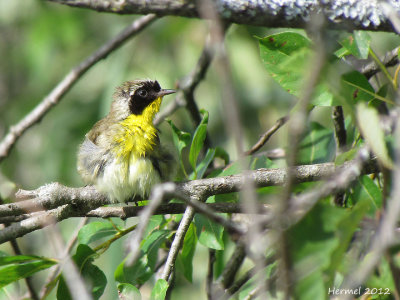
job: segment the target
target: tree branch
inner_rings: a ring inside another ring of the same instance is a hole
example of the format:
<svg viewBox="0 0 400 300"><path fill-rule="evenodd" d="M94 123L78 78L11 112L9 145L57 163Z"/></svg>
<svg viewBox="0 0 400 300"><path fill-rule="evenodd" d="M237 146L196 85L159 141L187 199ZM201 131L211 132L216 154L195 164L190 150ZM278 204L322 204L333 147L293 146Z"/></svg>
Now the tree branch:
<svg viewBox="0 0 400 300"><path fill-rule="evenodd" d="M311 14L317 12L321 12L325 15L330 27L336 29L351 29L378 30L394 32L392 24L386 16L379 2L375 0L343 1L326 1L321 7L318 0L302 1L302 5L296 0L284 0L278 1L274 0L254 1L237 0L233 1L223 0L213 0L216 12L221 20L232 23L270 27L280 27L305 28ZM153 13L159 16L179 16L191 18L201 18L208 17L200 14L202 1L184 0L123 0L48 0L52 2L104 12L123 14L146 14ZM393 11L399 12L400 8L397 1L391 0L389 4Z"/></svg>
<svg viewBox="0 0 400 300"><path fill-rule="evenodd" d="M244 153L246 155L251 155L258 151L272 136L275 132L281 128L289 119L289 115L288 115L278 119L272 127L262 135L258 141L249 150Z"/></svg>
<svg viewBox="0 0 400 300"><path fill-rule="evenodd" d="M339 154L345 151L346 149L347 132L346 131L344 117L343 110L342 106L334 106L332 109L332 121L333 119L335 137L337 149L337 154Z"/></svg>
<svg viewBox="0 0 400 300"><path fill-rule="evenodd" d="M193 218L196 210L192 207L188 207L185 211L175 235L175 236L170 248L161 278L168 281L174 268L177 257L185 236L188 229Z"/></svg>
<svg viewBox="0 0 400 300"><path fill-rule="evenodd" d="M57 183L52 183L31 191L19 191L17 196L25 198L31 197L27 200L8 204L0 205L0 217L16 216L27 213L23 210L32 207L51 210L40 213L35 213L32 217L14 224L0 231L0 243L19 237L48 225L71 217L82 216L94 216L104 210L108 212L102 216L117 214L116 208L103 208L93 211L95 208L111 203L105 196L99 193L91 186L79 188L67 187ZM202 179L186 182L176 183L176 194L186 195L191 199L196 199L218 194L237 192L244 186L244 175L232 175L230 176ZM293 175L296 182L304 182L324 180L336 174L342 175L347 170L354 176L358 176L363 173L373 173L378 171L377 163L373 160L366 163L363 168L357 169L357 173L351 172L354 168L354 161L349 162L337 167L332 163L298 166L293 168ZM320 197L324 197L351 183L344 177L335 178L335 180L329 180L325 183L329 188L316 189L310 192L311 196L298 197L293 200L292 207L295 212L310 206ZM287 175L285 169L260 169L247 172L246 177L253 182L256 187L284 185ZM127 218L129 212L134 212L135 208L124 207L118 209L118 214L124 214ZM163 210L163 213L174 213L173 210L169 211Z"/></svg>

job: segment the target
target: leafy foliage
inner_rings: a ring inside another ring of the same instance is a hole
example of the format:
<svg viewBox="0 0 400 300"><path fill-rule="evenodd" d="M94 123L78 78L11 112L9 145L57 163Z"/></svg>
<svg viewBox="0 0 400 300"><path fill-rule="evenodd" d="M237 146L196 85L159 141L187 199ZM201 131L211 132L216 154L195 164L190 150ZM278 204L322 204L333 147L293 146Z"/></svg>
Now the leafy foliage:
<svg viewBox="0 0 400 300"><path fill-rule="evenodd" d="M204 288L205 266L212 265L207 279L215 283L216 292L228 291L231 286L221 287L221 276L229 265L228 261L238 241L246 243L246 258L234 277L236 281L251 268L255 268L247 281L231 296L235 299L244 299L255 293L260 282L268 281L268 298L279 299L284 297L281 287L280 259L281 251L275 242L275 234L284 234L287 248L287 268L293 281L291 287L294 299L329 299L329 290L341 287L347 275L365 259L374 231L365 229L367 223L379 223L387 201L389 189L394 185L390 173L394 166L393 151L393 137L390 129L381 127L382 113L394 109L398 71L387 70L379 60L383 75L374 81L347 62L371 57L376 60L374 41L370 34L362 31L350 33L329 34L337 39L328 42L327 59L311 96L306 129L301 138L296 164L300 165L330 163L343 167L354 158L361 147L368 146L386 173L362 175L347 189L318 201L302 218L287 228L265 228L263 239L270 240L270 248L261 250L263 266L249 251L258 245L247 244L252 238L242 239L205 214L196 213L184 237L178 257L173 269L174 275L167 281L159 276L183 215L152 216L139 247L139 256L133 265L127 265L131 254L124 252L123 246L130 233L135 234L136 224L113 219L93 221L81 228L71 255L93 299L112 298L118 295L119 299L165 299L168 292L172 293L171 299L187 298L189 284L193 295ZM304 90L316 52L315 42L302 31L285 31L277 32L248 28L254 35L236 30L241 39L227 38L227 46L231 45L232 66L241 61L234 76L239 106L247 140L251 145L279 113L292 117L297 111L296 101L304 95ZM186 124L184 115L179 112L164 127L160 136L170 137L176 150L179 167L177 180L191 180L241 174L243 169L286 168L286 161L258 153L248 157L233 153L231 145L236 142L223 132L220 120L226 118L229 127L231 121L224 111L219 116L211 82L220 82L217 75L211 73L207 87L195 96L206 100L197 103L200 107L200 122L193 128ZM60 43L72 51L86 39L80 29L92 23L72 13L59 22L57 17L39 20L31 30L33 40L37 40L42 50L34 49L20 60L28 64L33 83L25 78L20 79L36 87L40 78L54 78L53 64L46 70L52 52L50 36L40 39L43 27L59 29ZM87 102L92 99L80 99L57 114L60 119L47 126L57 128L57 132L50 135L51 144L40 160L46 162L46 170L65 169L66 182L76 182L68 174L73 155L53 159L61 165L56 167L46 160L62 150L64 146L70 154L69 135L83 136L86 127L100 117ZM193 60L183 56L178 47L169 41L182 34L189 40L195 31L185 32L192 22L179 19L159 25L142 39L149 48L171 53L173 59L161 59L172 64L154 73L176 73L181 77ZM0 286L4 292L15 282L58 264L56 259L31 255L9 255L3 252L0 258ZM380 295L382 299L389 299L395 292L400 263L397 247L392 247L360 289L389 289L389 295ZM336 132L326 112L339 105L343 107L347 146L344 152L338 152L335 137ZM254 188L254 196L258 202L268 208L276 206L285 187ZM246 195L239 193L209 195L205 203L246 204ZM48 286L55 288L56 299L72 299L63 269ZM115 59L108 69L110 78L126 77L119 74L128 73L125 61ZM291 194L296 195L313 191L321 182L294 183ZM257 218L219 214L237 225L252 225ZM135 67L140 66L149 55L139 42L133 50L139 51ZM240 52L244 39L252 46L259 45L259 56L250 57L248 48ZM22 115L35 104L19 100L25 104L21 111L10 104L9 112ZM270 145L290 152L291 141L269 141ZM14 158L4 166L4 172L12 178ZM0 195L11 195L3 191L17 184L7 181L7 186L0 184ZM81 108L90 118L88 123L82 118L75 118ZM247 59L255 59L256 65L263 72L256 72L254 66L245 62L245 54ZM129 52L120 52L128 61L132 59L132 48ZM96 75L84 89L89 89L101 76ZM214 264L204 261L207 253ZM198 50L198 45L194 45L190 57ZM163 78L171 85L175 78ZM269 98L279 99L271 105ZM253 38L259 32L264 38ZM263 89L274 89L269 95ZM339 196L344 199L339 204L336 200ZM378 299L378 295L371 295L369 299ZM107 99L100 106L108 107ZM68 125L72 119L77 121L74 125ZM19 52L27 51L25 47L20 47ZM265 78L268 73L272 80Z"/></svg>

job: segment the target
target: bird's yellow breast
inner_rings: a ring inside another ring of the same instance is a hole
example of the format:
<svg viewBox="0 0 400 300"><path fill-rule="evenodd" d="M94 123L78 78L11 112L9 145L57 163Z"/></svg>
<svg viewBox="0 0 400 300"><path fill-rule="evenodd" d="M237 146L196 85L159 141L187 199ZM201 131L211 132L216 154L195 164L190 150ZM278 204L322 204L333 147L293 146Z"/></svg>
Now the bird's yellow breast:
<svg viewBox="0 0 400 300"><path fill-rule="evenodd" d="M148 153L152 151L157 142L157 129L154 127L153 122L154 115L158 112L161 102L161 98L158 98L147 107L144 110L141 115L131 115L117 124L118 130L114 137L114 141L115 145L114 150L116 157L124 159L129 159L131 155L139 157L144 157Z"/></svg>

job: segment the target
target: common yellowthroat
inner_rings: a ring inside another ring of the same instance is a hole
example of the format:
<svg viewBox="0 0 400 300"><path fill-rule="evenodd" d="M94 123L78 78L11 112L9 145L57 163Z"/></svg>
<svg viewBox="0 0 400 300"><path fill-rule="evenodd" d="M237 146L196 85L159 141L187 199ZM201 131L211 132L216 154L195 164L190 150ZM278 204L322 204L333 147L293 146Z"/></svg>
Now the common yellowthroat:
<svg viewBox="0 0 400 300"><path fill-rule="evenodd" d="M125 202L137 196L144 198L149 194L151 189L154 184L170 179L174 164L173 156L160 144L158 131L153 124L153 118L159 110L162 99L165 95L172 94L175 90L162 89L157 81L147 80L135 80L125 82L117 88L113 96L113 100L109 114L104 118L97 122L87 134L79 149L78 156L78 170L85 183L94 185L98 191L106 195L114 202Z"/></svg>

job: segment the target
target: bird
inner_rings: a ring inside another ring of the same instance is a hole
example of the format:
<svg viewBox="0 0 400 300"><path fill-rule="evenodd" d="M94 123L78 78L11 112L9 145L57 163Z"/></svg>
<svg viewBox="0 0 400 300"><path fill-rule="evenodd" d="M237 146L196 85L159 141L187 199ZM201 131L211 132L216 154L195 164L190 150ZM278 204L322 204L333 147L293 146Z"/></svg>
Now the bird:
<svg viewBox="0 0 400 300"><path fill-rule="evenodd" d="M139 197L143 200L148 197L152 187L158 183L170 180L175 164L174 157L169 150L160 143L159 132L153 123L154 117L159 110L163 97L177 91L170 89L162 89L157 80L139 79L125 82L115 90L110 110L107 116L97 122L87 134L79 147L77 167L79 173L86 184L95 186L96 190L105 195L114 203L134 201Z"/></svg>

